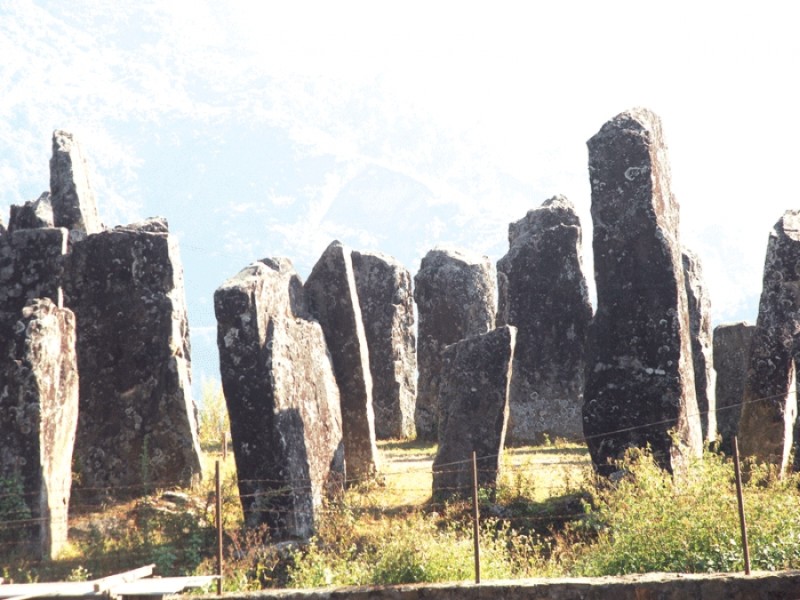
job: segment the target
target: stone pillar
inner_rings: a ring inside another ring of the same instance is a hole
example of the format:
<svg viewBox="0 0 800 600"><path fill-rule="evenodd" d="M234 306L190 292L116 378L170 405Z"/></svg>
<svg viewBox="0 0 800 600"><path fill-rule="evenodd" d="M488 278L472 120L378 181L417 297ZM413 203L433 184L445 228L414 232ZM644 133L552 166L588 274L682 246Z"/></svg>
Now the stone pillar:
<svg viewBox="0 0 800 600"><path fill-rule="evenodd" d="M52 145L53 153L50 162L50 196L55 226L67 228L70 233L70 242L82 240L87 235L102 231L103 227L98 215L95 196L90 183L88 166L78 143L72 134L61 130L57 130L53 132Z"/></svg>
<svg viewBox="0 0 800 600"><path fill-rule="evenodd" d="M416 275L414 295L418 311L418 380L415 419L418 439L436 440L438 436L438 400L442 363L441 353L444 347L471 336L483 334L493 329L495 324L497 279L495 268L487 257L475 255L449 248L438 248L428 252L422 260L420 270Z"/></svg>
<svg viewBox="0 0 800 600"><path fill-rule="evenodd" d="M478 485L483 488L496 488L509 411L509 385L512 374L512 364L515 348L516 327L505 326L485 334L469 338L446 347L443 352L443 364L439 397L440 406L439 446L433 465L433 496L438 502L457 496L468 497L472 489L472 452L476 452L478 469Z"/></svg>
<svg viewBox="0 0 800 600"><path fill-rule="evenodd" d="M787 211L776 224L770 234L767 248L758 318L750 345L749 364L745 385L744 399L739 426L739 444L742 454L778 466L782 471L787 468L793 441L793 431L797 408L795 389L795 361L800 333L800 211Z"/></svg>
<svg viewBox="0 0 800 600"><path fill-rule="evenodd" d="M717 419L715 390L716 376L713 364L713 348L711 318L711 303L705 283L701 263L698 257L685 248L682 256L690 322L691 341L697 403L700 415L703 439L709 442L715 441L717 437Z"/></svg>
<svg viewBox="0 0 800 600"><path fill-rule="evenodd" d="M0 476L5 505L9 506L18 490L22 496L16 499L20 508L19 521L30 519L33 525L23 522L17 530L12 523L3 533L12 533L14 539L29 548L33 555L48 560L54 559L67 541L68 513L72 475L72 458L78 414L78 378L75 348L75 321L72 311L58 307L47 298L32 301L19 312L0 314Z"/></svg>
<svg viewBox="0 0 800 600"><path fill-rule="evenodd" d="M323 501L331 486L341 485L344 458L339 393L320 324L302 318L305 314L302 283L288 259L272 258L252 263L216 290L214 297L222 382L229 413L242 504L246 522L250 527L266 522L274 539L293 537L307 538L312 535Z"/></svg>
<svg viewBox="0 0 800 600"><path fill-rule="evenodd" d="M750 342L755 328L752 324L742 322L730 324L723 324L716 327L713 334L713 360L716 373L716 387L715 391L717 411L717 426L720 439L720 450L730 456L733 452L733 438L738 432L744 394L745 379L748 367Z"/></svg>
<svg viewBox="0 0 800 600"><path fill-rule="evenodd" d="M375 432L378 439L415 438L414 410L416 401L416 343L412 285L410 272L393 258L379 253L352 251L352 260L359 301L369 353L369 362L373 384L372 393L375 416Z"/></svg>
<svg viewBox="0 0 800 600"><path fill-rule="evenodd" d="M30 301L37 298L50 298L59 307L62 302L62 281L64 265L64 256L67 250L67 231L62 228L44 228L40 229L18 229L0 237L0 310L17 314Z"/></svg>
<svg viewBox="0 0 800 600"><path fill-rule="evenodd" d="M304 286L309 312L321 325L331 354L334 372L340 393L346 472L347 479L352 481L372 477L377 473L379 466L379 457L376 443L372 394L372 378L370 372L368 349L350 254L339 241L334 241L326 249L314 267Z"/></svg>
<svg viewBox="0 0 800 600"><path fill-rule="evenodd" d="M89 501L107 496L130 497L144 494L157 485L187 485L201 475L201 462L196 427L196 408L191 397L189 335L184 295L183 274L177 245L164 219L153 219L88 236L72 246L65 279L66 304L75 312L77 323L77 348L80 371L80 413L75 452L82 500Z"/></svg>
<svg viewBox="0 0 800 600"><path fill-rule="evenodd" d="M593 243L598 306L589 334L583 414L585 435L596 470L608 476L616 468L609 462L623 456L626 448L650 446L658 463L669 470L679 468L687 457L701 455L702 435L696 400L690 336L690 326L678 230L678 205L671 192L667 151L658 117L646 109L633 109L610 120L588 141L593 223Z"/></svg>
<svg viewBox="0 0 800 600"><path fill-rule="evenodd" d="M500 289L498 324L512 324L518 329L510 394L510 411L508 441L512 444L541 443L545 437L583 440L582 415L586 334L593 314L582 265L581 226L572 204L562 196L556 196L544 202L540 208L529 211L525 217L509 226L509 252L497 263L498 279L504 282Z"/></svg>
<svg viewBox="0 0 800 600"><path fill-rule="evenodd" d="M54 227L54 217L49 192L44 192L38 199L31 201L27 201L23 206L13 205L10 208L10 216L8 228L9 232L22 229L29 229L50 228Z"/></svg>

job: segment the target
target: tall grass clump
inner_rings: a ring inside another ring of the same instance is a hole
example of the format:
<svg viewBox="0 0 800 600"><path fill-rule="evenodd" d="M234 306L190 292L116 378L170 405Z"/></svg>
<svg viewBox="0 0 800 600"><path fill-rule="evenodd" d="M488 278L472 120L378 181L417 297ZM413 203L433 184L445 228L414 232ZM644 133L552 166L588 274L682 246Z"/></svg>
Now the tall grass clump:
<svg viewBox="0 0 800 600"><path fill-rule="evenodd" d="M593 509L587 509L587 518L572 530L572 540L589 539L583 546L577 547L570 570L575 575L595 576L650 572L685 572L689 573L738 571L743 569L743 557L732 461L718 454L706 451L704 458L691 464L684 475L673 477L658 467L648 451L631 451L619 468L624 475L616 482L598 481L594 492ZM800 567L800 499L797 475L780 480L767 468L749 464L750 477L744 489L752 563L754 569L777 570Z"/></svg>

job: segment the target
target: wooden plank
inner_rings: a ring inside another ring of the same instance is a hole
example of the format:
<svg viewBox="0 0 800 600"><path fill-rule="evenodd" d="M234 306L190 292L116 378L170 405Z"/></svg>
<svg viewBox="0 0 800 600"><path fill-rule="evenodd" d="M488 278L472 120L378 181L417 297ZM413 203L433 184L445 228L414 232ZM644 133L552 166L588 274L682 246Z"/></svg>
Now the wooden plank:
<svg viewBox="0 0 800 600"><path fill-rule="evenodd" d="M151 564L146 566L121 573L98 579L92 581L94 592L103 592L111 589L119 584L122 584L152 576L155 565Z"/></svg>
<svg viewBox="0 0 800 600"><path fill-rule="evenodd" d="M44 583L10 584L3 584L0 588L0 599L7 599L14 598L17 600L21 597L25 598L71 596L91 596L95 594L92 582L48 582Z"/></svg>
<svg viewBox="0 0 800 600"><path fill-rule="evenodd" d="M193 588L201 588L209 585L217 579L217 575L210 576L165 577L161 578L142 579L137 581L121 584L113 587L110 591L113 595L121 596L154 595L175 594Z"/></svg>

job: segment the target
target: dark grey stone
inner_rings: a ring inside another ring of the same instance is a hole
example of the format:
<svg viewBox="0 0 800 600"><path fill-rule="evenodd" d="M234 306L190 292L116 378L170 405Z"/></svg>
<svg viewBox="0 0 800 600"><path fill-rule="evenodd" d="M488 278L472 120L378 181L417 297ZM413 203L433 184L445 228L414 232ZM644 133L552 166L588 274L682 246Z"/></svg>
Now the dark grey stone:
<svg viewBox="0 0 800 600"><path fill-rule="evenodd" d="M369 353L369 361L373 385L372 394L375 417L375 431L377 439L412 438L416 436L414 413L416 399L416 340L412 285L410 272L393 258L379 253L352 251L352 260L359 301Z"/></svg>
<svg viewBox="0 0 800 600"><path fill-rule="evenodd" d="M704 441L712 442L716 440L718 427L717 420L715 387L716 383L716 375L713 363L713 347L711 317L711 302L704 280L701 262L695 254L685 248L682 256L690 323L690 329L696 396Z"/></svg>
<svg viewBox="0 0 800 600"><path fill-rule="evenodd" d="M733 437L738 435L739 423L744 395L745 380L748 367L750 345L755 326L751 324L742 322L730 324L723 324L716 327L713 334L713 358L716 375L716 389L717 425L721 451L729 455L733 455Z"/></svg>
<svg viewBox="0 0 800 600"><path fill-rule="evenodd" d="M347 479L351 481L374 477L379 467L379 456L376 443L372 394L372 379L370 371L368 349L355 282L350 251L345 249L340 242L334 241L326 249L314 267L304 286L309 313L321 324L332 359L334 373L340 393L346 472Z"/></svg>
<svg viewBox="0 0 800 600"><path fill-rule="evenodd" d="M223 388L228 408L242 504L247 525L266 523L273 538L299 537L306 538L312 535L325 497L333 486L341 486L344 460L339 392L320 324L301 318L305 314L302 283L288 259L270 258L251 264L216 290L214 297Z"/></svg>
<svg viewBox="0 0 800 600"><path fill-rule="evenodd" d="M62 291L61 287L64 267L64 256L67 250L67 230L60 228L19 229L0 237L0 310L17 314L30 301L36 298L50 298L55 304L60 306L62 302Z"/></svg>
<svg viewBox="0 0 800 600"><path fill-rule="evenodd" d="M433 463L433 496L438 502L456 496L470 496L473 485L472 466L472 453L476 452L479 487L492 489L496 487L509 412L509 390L515 346L516 327L504 326L482 335L471 337L446 347L443 352L443 364L439 397L440 406L439 447Z"/></svg>
<svg viewBox="0 0 800 600"><path fill-rule="evenodd" d="M22 229L51 228L55 226L53 212L49 192L44 192L38 199L31 201L27 201L23 206L13 205L10 208L10 216L8 228L9 232Z"/></svg>
<svg viewBox="0 0 800 600"><path fill-rule="evenodd" d="M588 143L592 202L594 264L598 304L589 335L583 413L585 435L596 470L607 475L616 469L610 462L623 456L627 447L650 447L658 463L669 470L680 468L688 457L699 456L702 449L702 434L695 393L688 309L678 231L678 205L670 190L670 175L659 117L644 109L634 109L609 120Z"/></svg>
<svg viewBox="0 0 800 600"><path fill-rule="evenodd" d="M498 325L511 324L518 329L510 393L510 413L507 439L510 444L541 443L546 437L583 440L582 415L586 337L592 314L592 310L582 265L581 226L572 204L562 196L556 196L544 202L540 208L529 211L525 217L509 226L509 252L497 262L498 280L503 282L499 287Z"/></svg>
<svg viewBox="0 0 800 600"><path fill-rule="evenodd" d="M123 497L142 495L156 484L188 484L201 475L200 451L196 433L196 409L191 397L189 336L184 295L183 274L176 240L168 234L166 220L154 219L88 236L71 247L65 279L65 303L75 312L77 323L77 350L80 369L80 413L75 453L82 502L108 495Z"/></svg>
<svg viewBox="0 0 800 600"><path fill-rule="evenodd" d="M493 329L495 324L497 279L494 265L484 256L479 256L455 249L438 248L428 252L421 262L420 271L415 275L414 294L418 312L418 377L415 419L418 438L425 440L436 440L438 436L438 400L442 363L441 353L444 347L470 337L485 333Z"/></svg>
<svg viewBox="0 0 800 600"><path fill-rule="evenodd" d="M743 456L751 456L761 461L776 465L783 471L787 468L794 435L793 431L797 408L795 389L795 359L798 353L800 336L800 211L786 211L770 233L766 254L762 290L756 327L752 335L742 410L739 425L739 446Z"/></svg>
<svg viewBox="0 0 800 600"><path fill-rule="evenodd" d="M67 541L67 525L72 469L71 463L78 415L78 378L75 348L75 322L73 313L67 309L59 308L48 299L36 299L17 313L0 312L0 479L20 483L28 514L19 515L20 521L29 518L31 522L21 524L16 539L36 557L50 560L56 557ZM5 505L9 507L9 498L5 497Z"/></svg>

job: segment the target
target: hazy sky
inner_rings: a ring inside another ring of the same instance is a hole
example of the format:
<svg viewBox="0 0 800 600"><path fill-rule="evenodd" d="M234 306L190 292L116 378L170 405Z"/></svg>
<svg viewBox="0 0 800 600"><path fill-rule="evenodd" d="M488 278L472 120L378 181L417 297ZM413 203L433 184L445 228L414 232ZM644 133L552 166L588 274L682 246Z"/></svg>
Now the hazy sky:
<svg viewBox="0 0 800 600"><path fill-rule="evenodd" d="M768 231L786 209L800 207L797 178L800 130L799 37L791 2L691 2L293 2L159 1L122 4L114 0L55 2L7 0L0 3L0 213L7 222L8 206L36 198L49 185L48 164L52 131L59 127L76 133L91 164L101 217L110 227L157 215L166 217L181 243L192 337L195 378L218 377L212 291L252 260L267 256L289 256L304 279L327 243L337 238L354 248L380 250L398 257L414 273L427 249L449 242L499 259L507 249L507 225L555 194L565 194L578 208L584 227L584 259L591 279L591 228L586 142L608 119L633 106L646 106L661 116L671 159L673 189L681 206L681 241L700 255L712 298L714 322L755 319Z"/></svg>

